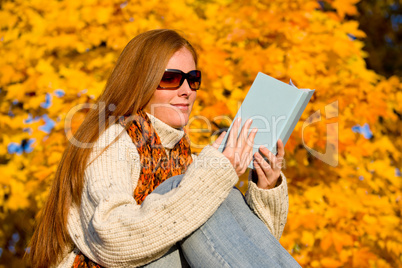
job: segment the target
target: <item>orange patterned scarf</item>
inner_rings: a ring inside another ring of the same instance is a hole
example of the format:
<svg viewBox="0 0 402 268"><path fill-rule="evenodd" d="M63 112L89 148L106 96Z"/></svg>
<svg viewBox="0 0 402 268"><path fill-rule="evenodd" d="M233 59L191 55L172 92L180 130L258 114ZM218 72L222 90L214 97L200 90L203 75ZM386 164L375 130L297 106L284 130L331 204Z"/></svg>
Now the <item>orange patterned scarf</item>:
<svg viewBox="0 0 402 268"><path fill-rule="evenodd" d="M141 168L141 174L136 188L134 192L134 197L138 204L142 203L147 195L151 193L160 183L173 176L183 174L192 162L189 140L186 134L183 137L170 151L170 156L167 155L164 147L162 146L160 138L152 126L149 117L141 109L130 123L127 124L131 124L127 130L127 131L133 142L136 146L140 156ZM124 121L120 119L120 123L126 128L125 122L127 118L125 116Z"/></svg>
<svg viewBox="0 0 402 268"><path fill-rule="evenodd" d="M153 127L149 118L141 109L136 115L130 117L128 122L128 117L121 118L119 122L123 127L129 126L127 131L133 142L136 146L140 156L141 172L137 186L134 191L133 195L138 204L142 203L148 194L149 194L160 184L167 179L173 176L183 174L192 162L189 140L186 133L182 138L170 151L168 156L161 142L160 138ZM93 262L80 252L76 257L72 268L101 268L103 267Z"/></svg>

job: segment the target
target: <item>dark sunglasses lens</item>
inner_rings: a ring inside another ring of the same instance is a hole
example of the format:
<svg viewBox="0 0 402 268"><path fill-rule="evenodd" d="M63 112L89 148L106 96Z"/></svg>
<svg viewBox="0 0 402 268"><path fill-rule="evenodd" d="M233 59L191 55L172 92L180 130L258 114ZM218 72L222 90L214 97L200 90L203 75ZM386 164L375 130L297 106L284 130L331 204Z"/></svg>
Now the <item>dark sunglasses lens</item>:
<svg viewBox="0 0 402 268"><path fill-rule="evenodd" d="M190 74L189 75L187 79L189 83L191 89L198 90L200 86L201 82L201 72L199 71L192 71L188 73Z"/></svg>
<svg viewBox="0 0 402 268"><path fill-rule="evenodd" d="M182 74L179 73L166 71L163 76L159 85L160 87L165 88L175 88L180 86L180 82L182 77Z"/></svg>

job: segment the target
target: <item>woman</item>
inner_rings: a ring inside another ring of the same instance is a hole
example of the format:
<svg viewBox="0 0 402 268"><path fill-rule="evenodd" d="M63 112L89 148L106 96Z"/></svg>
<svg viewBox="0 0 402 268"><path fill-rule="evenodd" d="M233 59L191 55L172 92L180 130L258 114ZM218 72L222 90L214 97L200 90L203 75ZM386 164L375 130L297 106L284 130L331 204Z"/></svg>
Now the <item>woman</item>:
<svg viewBox="0 0 402 268"><path fill-rule="evenodd" d="M83 267L84 263L108 267L133 267L145 265L152 267L179 267L183 265L180 253L192 267L288 266L297 264L277 241L282 233L286 219L288 205L286 179L280 171L280 162L284 154L283 143L278 143L278 155L274 156L265 148L260 151L271 160L270 166L258 152L254 157L256 184L251 182L246 198L249 205L258 218L249 209L238 190L233 189L240 175L244 173L252 157L252 143L257 130L253 129L248 136L251 121L246 123L238 137L232 133L238 133L240 123L236 122L230 135L226 149L221 154L217 149L224 136L222 134L212 146L208 146L196 157L191 155L188 140L183 130L187 122L201 82L201 73L196 70L197 56L193 48L183 37L171 30L154 30L139 35L130 41L120 56L103 92L97 102L98 109L91 110L77 132L76 137L80 144L69 144L58 168L52 189L31 242L30 258L34 267Z"/></svg>

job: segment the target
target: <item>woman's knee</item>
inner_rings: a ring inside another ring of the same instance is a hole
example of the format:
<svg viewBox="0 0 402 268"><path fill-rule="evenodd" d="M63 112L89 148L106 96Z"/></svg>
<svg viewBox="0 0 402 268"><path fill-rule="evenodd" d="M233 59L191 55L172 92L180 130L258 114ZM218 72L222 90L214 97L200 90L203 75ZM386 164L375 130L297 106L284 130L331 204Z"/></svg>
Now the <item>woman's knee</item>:
<svg viewBox="0 0 402 268"><path fill-rule="evenodd" d="M244 196L240 190L235 187L233 187L229 193L228 197L225 200L225 202L238 203L240 202L246 204L246 200Z"/></svg>

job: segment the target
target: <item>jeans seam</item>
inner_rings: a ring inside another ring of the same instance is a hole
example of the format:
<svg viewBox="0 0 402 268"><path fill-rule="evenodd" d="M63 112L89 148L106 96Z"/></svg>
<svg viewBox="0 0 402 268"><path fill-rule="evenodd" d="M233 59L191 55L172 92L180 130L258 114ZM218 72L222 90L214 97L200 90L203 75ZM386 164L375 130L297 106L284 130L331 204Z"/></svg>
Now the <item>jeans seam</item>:
<svg viewBox="0 0 402 268"><path fill-rule="evenodd" d="M214 246L214 244L209 236L204 231L202 226L201 225L200 230L204 235L206 238L208 246L210 246L215 254L220 258L218 258L222 263L222 264L229 268L231 267L219 253Z"/></svg>

